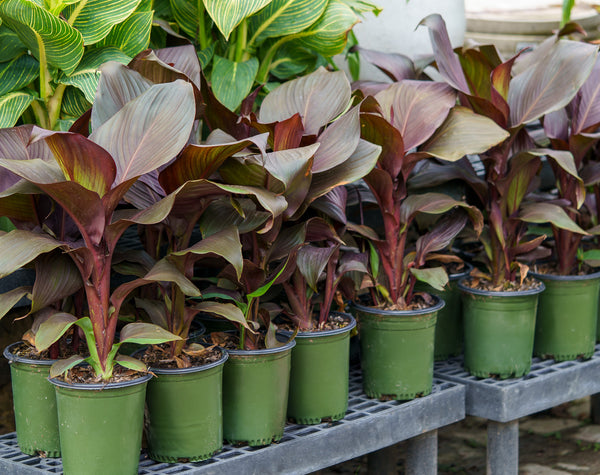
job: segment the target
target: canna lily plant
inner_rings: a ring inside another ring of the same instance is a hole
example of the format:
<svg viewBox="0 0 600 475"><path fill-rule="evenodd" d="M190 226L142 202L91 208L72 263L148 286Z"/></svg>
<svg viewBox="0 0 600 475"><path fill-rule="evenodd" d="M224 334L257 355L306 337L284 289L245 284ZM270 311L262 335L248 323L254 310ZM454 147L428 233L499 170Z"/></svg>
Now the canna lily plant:
<svg viewBox="0 0 600 475"><path fill-rule="evenodd" d="M80 318L66 312L57 313L41 324L36 334L36 345L41 349L55 341L74 324L83 330L90 357L75 356L55 363L50 374L56 376L84 361L91 365L98 379L110 380L115 363L134 370L142 370L146 367L137 360L116 353L123 342L147 344L175 340L180 338L156 326L143 323L132 323L122 328L120 343L113 343L120 310L129 289L121 287L111 293L110 284L112 261L119 238L131 224L157 224L168 215L175 198L173 194L141 210L118 207L125 194L140 177L169 162L185 146L193 124L195 113L193 87L181 80L170 84L154 85L126 104L118 104L109 97L97 96L92 113L92 130L89 137L73 132L55 132L34 128L25 142L34 146L43 141L52 153L48 160L20 156L5 149L0 161L1 170L17 175L21 179L2 193L3 213L18 221L26 221L31 210L28 206L32 196L40 195L49 198L53 205L63 211L60 216L69 223L75 235L57 236L47 226L15 230L0 237L2 253L0 275L7 275L45 253L56 250L66 252L77 268L85 291L87 316ZM146 282L173 281L185 289L189 286L185 277L175 273L163 262L159 262L146 277ZM101 73L109 77L115 68L115 63L106 63Z"/></svg>
<svg viewBox="0 0 600 475"><path fill-rule="evenodd" d="M397 310L404 310L414 303L414 287L417 280L425 282L435 288L441 289L449 279L443 267L424 268L428 255L446 247L467 222L462 213L455 214L457 220L441 229L435 228L417 240L416 251L409 251L408 239L410 227L419 214L439 215L456 208L462 209L471 220L478 233L482 227L482 215L476 207L441 193L408 194L407 181L419 161L432 156L453 163L468 153L481 152L505 139L507 134L489 119L456 104L456 93L444 83L409 80L402 80L365 99L361 106L361 131L364 138L380 145L382 149L377 165L364 179L378 204L377 208L383 223L383 237L362 223L348 228L368 241L370 250L371 297L375 305Z"/></svg>
<svg viewBox="0 0 600 475"><path fill-rule="evenodd" d="M529 237L527 223L549 223L556 229L568 230L583 235L587 234L568 215L561 202L537 202L527 197L535 188L535 178L541 166L541 157L546 155L553 165L577 184L575 189L582 191L581 182L571 153L536 147L526 126L567 105L573 98L588 77L596 60L597 47L553 37L542 49L527 56L520 53L507 61L502 60L494 46L483 45L468 49L452 50L444 23L439 15L431 15L421 22L429 29L438 71L445 81L457 94L463 106L490 118L505 131L504 140L480 156L485 169L485 181L479 178L470 164L465 161L449 165L431 164L416 177L414 183L431 185L451 179L460 179L469 184L485 216L486 226L481 236L489 274L484 276L494 290L506 290L526 277L528 268L517 259L535 254L545 236ZM581 204L584 195L579 194L577 209Z"/></svg>

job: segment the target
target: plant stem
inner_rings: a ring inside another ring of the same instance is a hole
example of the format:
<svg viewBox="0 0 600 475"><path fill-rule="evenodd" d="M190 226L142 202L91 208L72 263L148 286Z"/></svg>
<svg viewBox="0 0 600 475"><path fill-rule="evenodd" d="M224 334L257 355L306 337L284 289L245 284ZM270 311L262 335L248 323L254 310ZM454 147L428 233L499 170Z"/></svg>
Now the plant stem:
<svg viewBox="0 0 600 475"><path fill-rule="evenodd" d="M37 123L40 127L44 128L49 129L49 121L45 110L40 103L35 99L30 106L34 114Z"/></svg>
<svg viewBox="0 0 600 475"><path fill-rule="evenodd" d="M260 84L266 83L273 59L279 48L285 43L290 40L295 38L298 35L292 35L281 38L272 45L267 52L260 65L256 78L256 82Z"/></svg>
<svg viewBox="0 0 600 475"><path fill-rule="evenodd" d="M209 46L209 42L206 29L205 18L205 9L204 5L203 0L198 0L197 3L198 19L198 23L197 40L199 41L201 49L205 49Z"/></svg>
<svg viewBox="0 0 600 475"><path fill-rule="evenodd" d="M235 62L242 62L244 52L246 48L247 36L248 28L247 21L248 20L244 19L239 26L237 33L237 37L235 45Z"/></svg>
<svg viewBox="0 0 600 475"><path fill-rule="evenodd" d="M49 127L53 131L60 116L63 95L67 85L59 84L56 88L53 95L49 99L47 103L48 116L49 120Z"/></svg>

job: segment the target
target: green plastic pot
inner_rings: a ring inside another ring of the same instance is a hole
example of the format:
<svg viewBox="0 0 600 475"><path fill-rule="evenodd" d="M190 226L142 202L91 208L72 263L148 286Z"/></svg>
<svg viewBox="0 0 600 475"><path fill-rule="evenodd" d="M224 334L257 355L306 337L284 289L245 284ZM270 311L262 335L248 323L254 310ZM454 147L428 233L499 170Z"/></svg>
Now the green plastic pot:
<svg viewBox="0 0 600 475"><path fill-rule="evenodd" d="M594 352L596 340L598 313L598 302L600 286L600 272L588 275L566 276L543 274L532 274L538 279L544 282L546 290L540 297L535 333L534 354L543 358L552 358L558 361L573 360L579 358L590 358Z"/></svg>
<svg viewBox="0 0 600 475"><path fill-rule="evenodd" d="M146 386L152 375L149 374L128 382L101 384L69 384L56 379L49 379L55 385L63 468L65 474L107 475L112 474L132 475L137 474L141 448Z"/></svg>
<svg viewBox="0 0 600 475"><path fill-rule="evenodd" d="M251 446L262 446L281 439L285 427L291 357L291 351L296 342L292 341L281 347L261 350L227 350L229 357L224 366L223 375L223 430L225 440L232 444L247 444Z"/></svg>
<svg viewBox="0 0 600 475"><path fill-rule="evenodd" d="M341 419L345 416L348 404L350 332L356 325L356 321L351 315L333 311L332 314L344 317L348 323L345 327L333 330L314 332L299 332L295 337L296 345L292 351L287 416L301 424L318 424L324 420L336 421ZM281 332L287 336L290 332Z"/></svg>
<svg viewBox="0 0 600 475"><path fill-rule="evenodd" d="M444 307L438 312L435 330L434 357L435 361L440 361L445 360L452 356L460 355L463 351L463 319L461 293L458 287L458 281L469 275L472 266L467 263L467 270L463 272L449 275L449 281L444 290L440 291L422 282L418 282L414 289L438 296L445 302Z"/></svg>
<svg viewBox="0 0 600 475"><path fill-rule="evenodd" d="M48 380L50 367L56 360L34 360L13 355L13 350L22 343L18 342L10 345L4 351L4 357L10 362L15 423L19 448L24 453L29 455L49 457L60 457L60 446L55 393L53 385Z"/></svg>
<svg viewBox="0 0 600 475"><path fill-rule="evenodd" d="M222 380L223 366L228 356L223 350L221 360L203 366L178 369L170 369L154 368L150 369L157 377L149 381L146 394L147 412L147 451L150 458L159 462L176 463L183 459L193 462L208 459L222 448L223 435L222 426Z"/></svg>
<svg viewBox="0 0 600 475"><path fill-rule="evenodd" d="M358 320L361 354L361 364L363 375L363 388L368 397L384 399L407 400L430 394L432 389L435 327L438 312L444 305L443 300L434 295L435 304L429 308L411 311L387 311L352 303L351 310Z"/></svg>
<svg viewBox="0 0 600 475"><path fill-rule="evenodd" d="M504 291L498 292L473 289L465 285L465 278L458 285L462 293L464 328L464 366L472 375L483 378L496 377L503 379L523 376L530 371L533 348L533 343L538 297L544 289L543 283L539 288L523 291Z"/></svg>

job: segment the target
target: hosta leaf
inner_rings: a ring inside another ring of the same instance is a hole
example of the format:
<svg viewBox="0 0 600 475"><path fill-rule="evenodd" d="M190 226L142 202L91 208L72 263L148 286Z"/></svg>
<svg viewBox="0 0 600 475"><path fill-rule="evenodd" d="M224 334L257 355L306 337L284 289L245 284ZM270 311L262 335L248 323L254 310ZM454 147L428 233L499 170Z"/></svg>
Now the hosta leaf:
<svg viewBox="0 0 600 475"><path fill-rule="evenodd" d="M284 83L265 97L261 106L259 116L261 122L266 123L278 122L289 118L298 112L302 119L306 135L314 135L318 133L319 129L344 112L349 105L351 92L350 84L344 73L340 71L334 72L329 72L322 68L306 76Z"/></svg>
<svg viewBox="0 0 600 475"><path fill-rule="evenodd" d="M91 122L93 131L98 128L112 117L128 103L140 95L152 86L152 82L145 78L139 73L130 69L119 63L113 61L104 64L100 69L101 75L97 89L97 95L98 99L92 110Z"/></svg>
<svg viewBox="0 0 600 475"><path fill-rule="evenodd" d="M35 262L36 270L36 278L32 292L32 306L30 312L33 313L39 310L74 294L83 284L80 272L75 265L73 260L69 255L52 253L40 256Z"/></svg>
<svg viewBox="0 0 600 475"><path fill-rule="evenodd" d="M235 62L225 58L215 55L213 59L213 67L211 75L213 91L216 97L220 102L231 110L235 110L250 92L254 83L259 64L257 58L252 58L243 62Z"/></svg>
<svg viewBox="0 0 600 475"><path fill-rule="evenodd" d="M108 47L104 48L96 48L86 51L77 68L71 75L61 75L58 80L60 83L75 86L83 92L87 101L93 103L98 85L100 74L99 67L104 63L108 61L116 61L122 64L126 64L130 61L130 57L118 49L113 47Z"/></svg>
<svg viewBox="0 0 600 475"><path fill-rule="evenodd" d="M2 294L0 294L0 319L4 317L22 298L28 295L31 291L31 287L19 287Z"/></svg>
<svg viewBox="0 0 600 475"><path fill-rule="evenodd" d="M90 139L108 151L115 161L117 168L115 183L117 185L156 169L176 156L188 140L195 114L194 92L191 85L179 80L173 83L155 85L127 104L101 126L92 132ZM171 120L164 120L167 116Z"/></svg>
<svg viewBox="0 0 600 475"><path fill-rule="evenodd" d="M549 223L559 228L568 230L583 235L587 235L588 233L578 226L567 214L562 207L551 203L540 202L523 206L519 218L525 222L534 223Z"/></svg>
<svg viewBox="0 0 600 475"><path fill-rule="evenodd" d="M27 47L22 43L17 34L2 24L0 27L0 44L3 46L0 50L0 62L5 62L14 59L27 51ZM0 21L1 23L1 16Z"/></svg>
<svg viewBox="0 0 600 475"><path fill-rule="evenodd" d="M251 33L251 37L259 44L267 38L286 36L301 32L311 26L323 13L327 4L327 0L298 0L294 1L286 0L272 0L269 4L258 13L252 16L249 20L249 28Z"/></svg>
<svg viewBox="0 0 600 475"><path fill-rule="evenodd" d="M85 45L89 45L94 44L101 40L108 35L112 27L122 22L129 17L139 4L141 0L80 0L79 2L66 8L63 13L68 22L76 29L81 32Z"/></svg>
<svg viewBox="0 0 600 475"><path fill-rule="evenodd" d="M355 12L342 0L329 0L326 8L322 16L308 29L298 34L301 44L312 49L326 57L330 57L335 55L341 53L346 45L347 38L347 34L359 20Z"/></svg>
<svg viewBox="0 0 600 475"><path fill-rule="evenodd" d="M443 267L438 267L434 268L420 269L415 268L411 268L410 271L418 280L426 283L435 289L442 291L448 282L448 275Z"/></svg>
<svg viewBox="0 0 600 475"><path fill-rule="evenodd" d="M69 74L75 69L84 53L82 34L65 21L53 15L33 2L25 0L6 0L0 3L0 14L5 24L15 32L31 53L39 60L43 55L49 64Z"/></svg>
<svg viewBox="0 0 600 475"><path fill-rule="evenodd" d="M170 341L181 340L179 336L175 335L168 331L156 325L146 323L136 322L124 326L120 333L120 343L127 342L141 344L158 344Z"/></svg>
<svg viewBox="0 0 600 475"><path fill-rule="evenodd" d="M548 113L561 108L569 103L590 74L595 63L597 55L597 47L586 43L564 40L560 40L552 48L547 56L512 79L507 101L510 106L510 126L515 126L528 123Z"/></svg>
<svg viewBox="0 0 600 475"><path fill-rule="evenodd" d="M19 89L28 85L39 76L39 62L34 58L27 55L23 55L6 62L0 63L0 96Z"/></svg>
<svg viewBox="0 0 600 475"><path fill-rule="evenodd" d="M16 91L18 92L12 92L3 96L0 96L0 128L5 128L14 126L23 113L36 98L32 95L26 92Z"/></svg>
<svg viewBox="0 0 600 475"><path fill-rule="evenodd" d="M192 246L184 250L173 252L170 255L174 257L190 257L192 262L203 255L214 254L222 257L233 266L239 279L241 276L243 267L242 246L240 240L238 229L235 227L230 227L204 238Z"/></svg>
<svg viewBox="0 0 600 475"><path fill-rule="evenodd" d="M35 343L36 349L40 352L47 349L69 330L70 327L77 321L77 317L68 313L61 312L57 312L42 323L41 324L35 335Z"/></svg>
<svg viewBox="0 0 600 475"><path fill-rule="evenodd" d="M0 236L0 277L4 277L10 274L32 261L41 254L51 251L62 246L62 243L56 240L37 233L21 230L14 230L6 234Z"/></svg>
<svg viewBox="0 0 600 475"><path fill-rule="evenodd" d="M272 1L270 0L203 0L206 10L227 41L232 31L246 18L262 9Z"/></svg>
<svg viewBox="0 0 600 475"><path fill-rule="evenodd" d="M195 306L194 308L202 312L204 312L218 315L243 326L252 331L252 328L250 327L245 319L243 312L235 305L230 303L221 303L209 301L202 301Z"/></svg>
<svg viewBox="0 0 600 475"><path fill-rule="evenodd" d="M450 161L458 160L467 154L481 153L507 139L510 133L500 127L492 120L484 116L475 113L464 107L456 106L451 112L446 120L421 150L437 158Z"/></svg>
<svg viewBox="0 0 600 475"><path fill-rule="evenodd" d="M149 42L153 16L153 11L136 11L129 16L125 21L114 26L109 33L97 46L112 46L117 48L129 57L133 57L148 47Z"/></svg>
<svg viewBox="0 0 600 475"><path fill-rule="evenodd" d="M447 115L456 102L456 96L449 86L442 83L406 80L394 84L379 93L375 97L381 108L383 115L400 133L404 142L404 149L409 150L425 142L443 122Z"/></svg>

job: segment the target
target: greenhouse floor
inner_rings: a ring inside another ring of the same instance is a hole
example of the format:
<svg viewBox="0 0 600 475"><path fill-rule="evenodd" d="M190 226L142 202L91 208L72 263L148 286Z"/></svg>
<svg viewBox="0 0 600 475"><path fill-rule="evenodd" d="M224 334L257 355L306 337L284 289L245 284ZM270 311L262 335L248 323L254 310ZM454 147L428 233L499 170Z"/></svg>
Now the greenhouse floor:
<svg viewBox="0 0 600 475"><path fill-rule="evenodd" d="M600 474L600 425L590 424L590 397L557 406L550 410L520 419L520 450L519 471L521 475L541 475ZM486 464L487 420L469 416L464 420L438 430L438 473L443 475L458 474L486 474ZM319 475L332 474L368 474L368 457L364 456L320 471ZM394 473L403 473L404 448L402 443L390 450L390 455L397 460L397 469Z"/></svg>

